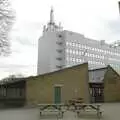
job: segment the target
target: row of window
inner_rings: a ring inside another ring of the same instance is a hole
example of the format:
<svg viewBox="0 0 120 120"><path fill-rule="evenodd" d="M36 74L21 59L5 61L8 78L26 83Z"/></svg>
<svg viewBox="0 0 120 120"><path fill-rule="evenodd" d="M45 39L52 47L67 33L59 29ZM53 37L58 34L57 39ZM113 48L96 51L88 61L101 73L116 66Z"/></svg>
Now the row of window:
<svg viewBox="0 0 120 120"><path fill-rule="evenodd" d="M66 49L66 53L74 54L79 55L83 55L84 53L84 52L76 50L68 49Z"/></svg>
<svg viewBox="0 0 120 120"><path fill-rule="evenodd" d="M20 88L6 88L8 89L4 88L1 88L0 95L2 96L15 97L20 97L21 95L21 98L24 94L22 93L24 93L24 89Z"/></svg>
<svg viewBox="0 0 120 120"><path fill-rule="evenodd" d="M85 62L85 60L78 58L71 57L67 57L66 60L68 61L80 63L81 62ZM102 62L92 61L88 61L89 65L90 64L102 65L106 65Z"/></svg>
<svg viewBox="0 0 120 120"><path fill-rule="evenodd" d="M114 68L120 69L120 65L116 64L109 64Z"/></svg>
<svg viewBox="0 0 120 120"><path fill-rule="evenodd" d="M77 58L71 57L67 57L66 59L67 61L78 62L84 62L84 60Z"/></svg>
<svg viewBox="0 0 120 120"><path fill-rule="evenodd" d="M81 62L85 62L85 60L79 58L71 57L66 57L66 60L69 61L80 63ZM100 65L105 65L105 63L100 61L88 61L89 64ZM111 66L116 68L120 68L120 65L116 64L110 64Z"/></svg>
<svg viewBox="0 0 120 120"><path fill-rule="evenodd" d="M98 96L104 95L103 94L103 89L99 88L91 88L90 92L93 97Z"/></svg>
<svg viewBox="0 0 120 120"><path fill-rule="evenodd" d="M105 63L96 61L88 61L89 64L101 65L105 65Z"/></svg>
<svg viewBox="0 0 120 120"><path fill-rule="evenodd" d="M82 52L84 51L82 51L69 49L66 49L66 53L77 55L88 56L89 57L93 57L97 58L104 59L104 56L103 55L99 55L88 53L87 52L87 51Z"/></svg>
<svg viewBox="0 0 120 120"><path fill-rule="evenodd" d="M67 57L66 60L69 67L70 63L71 65L79 63L81 63L85 62L85 60L77 58L77 59L73 57L71 58ZM105 66L105 63L101 62L93 61L88 61L90 69L91 68L93 67L93 69L96 68L97 65ZM116 71L120 72L120 65L116 64L110 64Z"/></svg>
<svg viewBox="0 0 120 120"><path fill-rule="evenodd" d="M120 59L113 58L109 58L109 60L113 61L120 62Z"/></svg>
<svg viewBox="0 0 120 120"><path fill-rule="evenodd" d="M119 53L115 53L108 50L103 50L98 48L94 48L86 45L82 45L79 43L70 42L66 42L66 46L70 46L78 48L86 49L91 50L98 52L103 52L101 53L113 55L120 56L120 54Z"/></svg>
<svg viewBox="0 0 120 120"><path fill-rule="evenodd" d="M87 53L85 53L85 56L98 58L102 59L106 58L104 56L100 55L93 54Z"/></svg>

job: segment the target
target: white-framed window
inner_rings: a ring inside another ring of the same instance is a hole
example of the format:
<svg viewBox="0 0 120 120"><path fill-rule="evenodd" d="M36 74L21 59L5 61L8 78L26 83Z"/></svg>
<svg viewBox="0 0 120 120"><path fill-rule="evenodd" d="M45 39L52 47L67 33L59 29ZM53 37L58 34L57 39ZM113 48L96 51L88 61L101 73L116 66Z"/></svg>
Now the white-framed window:
<svg viewBox="0 0 120 120"><path fill-rule="evenodd" d="M75 54L75 50L73 50L73 54Z"/></svg>
<svg viewBox="0 0 120 120"><path fill-rule="evenodd" d="M69 61L69 57L66 57L66 61Z"/></svg>
<svg viewBox="0 0 120 120"><path fill-rule="evenodd" d="M70 43L66 42L66 46L70 45L68 44Z"/></svg>
<svg viewBox="0 0 120 120"><path fill-rule="evenodd" d="M74 46L74 42L72 42L72 46Z"/></svg>
<svg viewBox="0 0 120 120"><path fill-rule="evenodd" d="M69 45L72 46L72 43L70 42L69 41Z"/></svg>
<svg viewBox="0 0 120 120"><path fill-rule="evenodd" d="M76 54L77 56L79 52L77 51L79 50L76 50Z"/></svg>
<svg viewBox="0 0 120 120"><path fill-rule="evenodd" d="M78 58L76 58L76 62L78 62Z"/></svg>
<svg viewBox="0 0 120 120"><path fill-rule="evenodd" d="M69 53L69 49L66 49L66 53Z"/></svg>
<svg viewBox="0 0 120 120"><path fill-rule="evenodd" d="M78 47L78 44L76 42L75 46Z"/></svg>
<svg viewBox="0 0 120 120"><path fill-rule="evenodd" d="M69 53L72 54L72 50L70 49L69 48Z"/></svg>

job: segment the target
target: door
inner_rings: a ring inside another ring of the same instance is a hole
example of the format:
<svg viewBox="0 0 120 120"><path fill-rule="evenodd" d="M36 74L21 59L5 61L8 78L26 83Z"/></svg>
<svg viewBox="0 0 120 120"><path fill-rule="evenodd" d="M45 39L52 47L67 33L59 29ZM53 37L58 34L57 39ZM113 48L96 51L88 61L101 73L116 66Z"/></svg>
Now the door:
<svg viewBox="0 0 120 120"><path fill-rule="evenodd" d="M54 91L54 100L55 104L60 104L61 102L61 87L59 86L55 86Z"/></svg>
<svg viewBox="0 0 120 120"><path fill-rule="evenodd" d="M104 102L103 92L102 88L98 87L100 88L95 88L95 100L96 104L98 102Z"/></svg>

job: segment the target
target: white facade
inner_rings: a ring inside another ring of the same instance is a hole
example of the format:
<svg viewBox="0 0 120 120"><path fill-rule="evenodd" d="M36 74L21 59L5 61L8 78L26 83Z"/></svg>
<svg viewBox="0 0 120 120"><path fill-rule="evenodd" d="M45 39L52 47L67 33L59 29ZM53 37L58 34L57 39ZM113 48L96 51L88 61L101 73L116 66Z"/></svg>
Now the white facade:
<svg viewBox="0 0 120 120"><path fill-rule="evenodd" d="M84 62L88 62L89 63L89 67L90 69L94 69L104 67L108 65L110 65L118 72L120 72L120 47L113 47L108 44L105 43L105 41L98 41L87 38L80 34L67 31L66 30L67 34L67 38L65 39L66 45L66 65L71 65L80 63Z"/></svg>
<svg viewBox="0 0 120 120"><path fill-rule="evenodd" d="M104 40L98 41L87 38L84 35L77 33L65 30L62 30L61 26L59 25L60 26L55 25L54 21L53 10L51 10L50 18L50 22L48 23L47 27L44 27L43 34L43 36L39 39L38 52L38 74L41 74L49 72L60 69L64 67L72 66L78 64L85 62L88 62L89 64L89 69L93 69L102 68L108 65L111 65L116 71L120 73L120 47L113 47L108 44L106 44Z"/></svg>
<svg viewBox="0 0 120 120"><path fill-rule="evenodd" d="M51 9L50 17L50 21L47 25L47 28L45 25L43 31L43 36L39 39L38 44L38 61L37 72L38 74L42 74L54 71L62 68L62 67L65 63L65 59L63 59L65 55L65 42L62 36L60 36L64 34L64 31L63 33L62 29L61 25L57 26L54 22L53 10Z"/></svg>

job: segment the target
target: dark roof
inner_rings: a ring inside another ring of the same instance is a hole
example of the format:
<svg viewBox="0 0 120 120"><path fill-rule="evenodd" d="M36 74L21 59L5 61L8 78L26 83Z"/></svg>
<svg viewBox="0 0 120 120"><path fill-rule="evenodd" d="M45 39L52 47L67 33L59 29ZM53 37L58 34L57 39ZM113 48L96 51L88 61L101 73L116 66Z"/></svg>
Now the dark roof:
<svg viewBox="0 0 120 120"><path fill-rule="evenodd" d="M5 80L1 80L0 82L1 86L3 84L13 83L16 82L23 81L26 79L24 78L9 78Z"/></svg>
<svg viewBox="0 0 120 120"><path fill-rule="evenodd" d="M107 66L105 67L93 69L89 69L88 71L95 71L99 70L106 69L109 67Z"/></svg>

